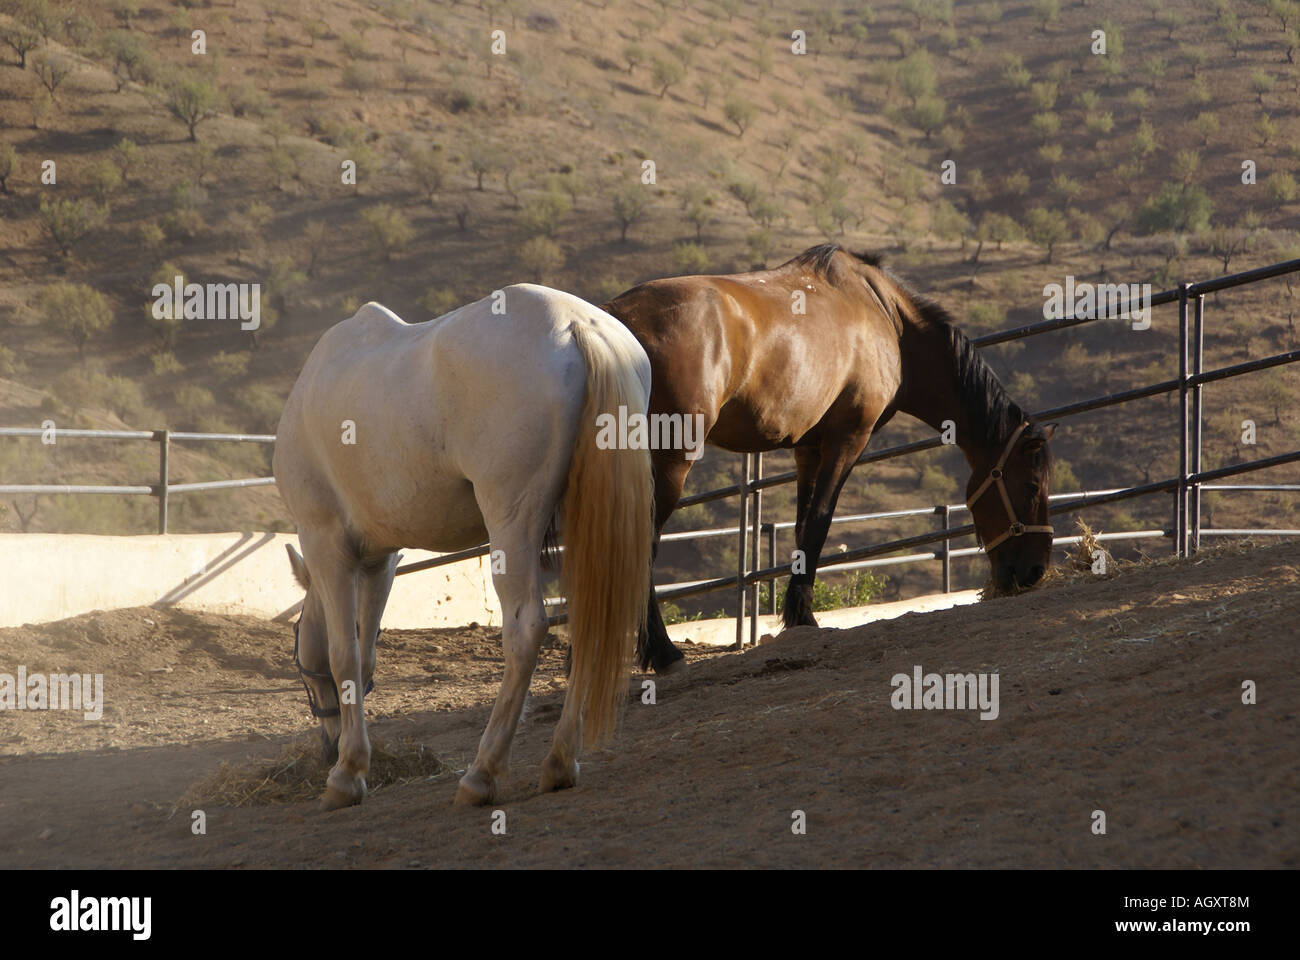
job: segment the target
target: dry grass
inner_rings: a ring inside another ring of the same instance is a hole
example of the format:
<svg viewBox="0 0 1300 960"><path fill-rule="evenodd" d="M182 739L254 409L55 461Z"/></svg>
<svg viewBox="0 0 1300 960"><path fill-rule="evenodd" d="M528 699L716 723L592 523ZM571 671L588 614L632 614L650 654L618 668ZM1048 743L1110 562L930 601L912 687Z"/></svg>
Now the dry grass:
<svg viewBox="0 0 1300 960"><path fill-rule="evenodd" d="M1104 580L1113 579L1135 569L1143 569L1183 562L1199 563L1206 559L1225 556L1240 556L1264 544L1252 538L1234 539L1212 545L1203 545L1194 557L1186 561L1171 554L1157 557L1143 555L1139 560L1116 560L1097 537L1102 531L1094 531L1082 518L1076 518L1077 534L1081 539L1072 552L1068 551L1064 562L1052 566L1039 584L1032 589L1052 589L1083 580ZM991 599L1003 595L996 591L991 573L980 588L980 601ZM1104 572L1093 572L1093 565L1099 555L1105 555Z"/></svg>
<svg viewBox="0 0 1300 960"><path fill-rule="evenodd" d="M229 807L251 807L313 800L323 791L328 769L319 758L319 738L314 735L285 746L274 760L234 764L223 761L214 773L190 786L177 805L182 808L208 804ZM372 741L372 754L367 786L371 793L386 786L439 778L452 774L453 768L439 759L424 745L408 740Z"/></svg>
<svg viewBox="0 0 1300 960"><path fill-rule="evenodd" d="M1100 531L1095 531L1082 518L1076 518L1076 534L1081 538L1072 552L1068 551L1064 563L1050 567L1041 585L1054 586L1094 578L1109 579L1118 575L1120 562L1116 560L1098 538ZM1148 561L1124 561L1125 566L1131 567ZM1102 558L1102 572L1096 572L1094 568L1099 558Z"/></svg>

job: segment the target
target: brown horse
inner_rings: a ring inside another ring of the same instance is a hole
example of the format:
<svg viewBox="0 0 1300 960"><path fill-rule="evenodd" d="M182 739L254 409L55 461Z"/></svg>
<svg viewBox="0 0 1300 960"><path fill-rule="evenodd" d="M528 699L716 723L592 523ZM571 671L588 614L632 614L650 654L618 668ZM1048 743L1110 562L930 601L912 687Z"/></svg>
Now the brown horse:
<svg viewBox="0 0 1300 960"><path fill-rule="evenodd" d="M793 448L797 469L797 544L804 561L803 571L792 574L782 611L785 625L815 625L811 600L816 569L841 488L872 435L900 410L953 437L972 470L966 498L1000 592L1035 585L1051 562L1051 528L1048 523L1049 441L1057 425L1031 423L943 308L909 291L871 255L850 253L831 243L810 249L772 270L725 276L690 276L649 281L621 294L602 308L626 324L647 351L652 365L651 414L702 414L709 444L743 453ZM678 503L692 460L683 449L653 450L657 538ZM683 656L669 641L653 595L637 650L643 668L670 671Z"/></svg>

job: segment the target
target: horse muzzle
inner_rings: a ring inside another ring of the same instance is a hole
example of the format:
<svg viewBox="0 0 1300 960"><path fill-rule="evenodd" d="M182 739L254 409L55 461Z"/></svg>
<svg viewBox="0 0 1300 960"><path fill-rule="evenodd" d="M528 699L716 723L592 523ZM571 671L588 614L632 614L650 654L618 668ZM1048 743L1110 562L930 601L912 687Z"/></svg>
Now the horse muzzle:
<svg viewBox="0 0 1300 960"><path fill-rule="evenodd" d="M1040 582L1045 574L1045 567L1037 564L1021 568L1008 564L999 564L996 571L995 583L1000 594L1013 594L1031 588Z"/></svg>

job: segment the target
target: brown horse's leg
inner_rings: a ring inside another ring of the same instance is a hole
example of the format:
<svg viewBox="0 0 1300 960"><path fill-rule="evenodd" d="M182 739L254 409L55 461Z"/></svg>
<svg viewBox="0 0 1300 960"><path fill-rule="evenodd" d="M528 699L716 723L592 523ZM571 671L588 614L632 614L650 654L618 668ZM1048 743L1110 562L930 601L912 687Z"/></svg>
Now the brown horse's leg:
<svg viewBox="0 0 1300 960"><path fill-rule="evenodd" d="M653 455L655 495L655 537L650 561L652 569L652 585L648 603L646 623L638 633L637 658L642 671L652 669L659 674L669 673L683 664L684 656L669 639L653 590L653 569L663 528L679 501L687 475L694 461L685 459L681 451L656 451Z"/></svg>
<svg viewBox="0 0 1300 960"><path fill-rule="evenodd" d="M806 524L812 500L815 480L822 454L820 448L816 446L795 447L793 451L796 464L796 521L794 530L796 546L802 549ZM794 585L794 580L787 582L786 604L790 603L790 592ZM777 588L774 580L771 585L772 589ZM807 607L811 612L811 598Z"/></svg>
<svg viewBox="0 0 1300 960"><path fill-rule="evenodd" d="M865 436L851 438L847 446L823 447L819 457L806 517L797 536L797 545L802 554L802 572L792 574L787 590L783 610L783 626L817 625L813 612L813 586L819 561L839 494L858 456L865 447L870 435L869 431ZM804 457L796 459L800 467L800 487L804 486Z"/></svg>
<svg viewBox="0 0 1300 960"><path fill-rule="evenodd" d="M797 477L795 538L798 543L802 537L812 498L815 479L821 456L820 448L815 447L795 447L794 452Z"/></svg>

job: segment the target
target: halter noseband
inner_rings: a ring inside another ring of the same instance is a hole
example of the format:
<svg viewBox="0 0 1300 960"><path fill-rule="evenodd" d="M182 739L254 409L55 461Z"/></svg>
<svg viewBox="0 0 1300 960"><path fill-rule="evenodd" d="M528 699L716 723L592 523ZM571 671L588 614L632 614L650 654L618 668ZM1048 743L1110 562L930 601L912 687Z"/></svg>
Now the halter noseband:
<svg viewBox="0 0 1300 960"><path fill-rule="evenodd" d="M307 669L301 663L299 657L299 633L300 619L293 623L295 640L294 651L294 662L300 674L300 678L306 691L310 710L313 716L317 718L327 718L339 716L341 711L339 706L327 710L320 707L314 692L311 687L306 681L307 677L334 685L334 680L332 674L325 672L318 672ZM363 692L363 696L368 695L372 692L374 685L372 676ZM341 702L336 686L336 698ZM381 629L376 636L376 641L381 633Z"/></svg>
<svg viewBox="0 0 1300 960"><path fill-rule="evenodd" d="M1053 525L1026 525L1019 522L1004 482L1003 467L1020 436L1029 425L1026 420L1017 428L1007 443L995 465L985 479L966 501L968 508L973 508L974 503L992 486L996 485L1009 520L1009 528L996 538L984 544L985 553L989 553L1008 538L1021 536L1027 533L1041 533L1054 534Z"/></svg>

